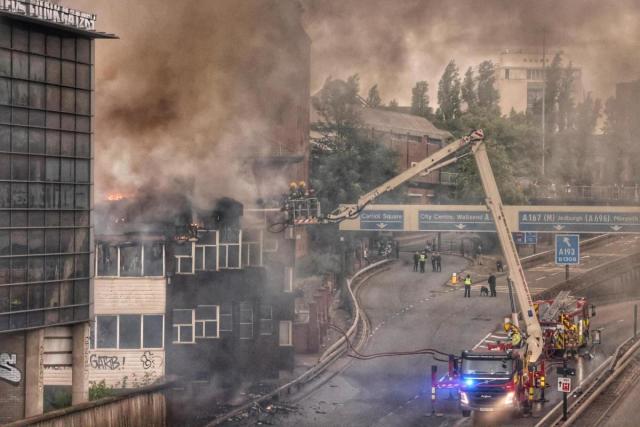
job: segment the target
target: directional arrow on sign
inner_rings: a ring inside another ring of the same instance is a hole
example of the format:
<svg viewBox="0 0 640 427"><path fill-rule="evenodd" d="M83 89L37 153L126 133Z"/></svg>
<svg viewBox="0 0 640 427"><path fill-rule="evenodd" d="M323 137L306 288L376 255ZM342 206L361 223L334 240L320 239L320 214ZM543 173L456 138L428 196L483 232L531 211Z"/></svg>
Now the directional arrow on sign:
<svg viewBox="0 0 640 427"><path fill-rule="evenodd" d="M612 226L610 226L611 229L615 231L620 231L618 230L622 229L622 226L616 225Z"/></svg>
<svg viewBox="0 0 640 427"><path fill-rule="evenodd" d="M565 228L563 225L558 224L558 225L553 226L553 228L559 231Z"/></svg>
<svg viewBox="0 0 640 427"><path fill-rule="evenodd" d="M382 229L386 228L388 224L384 223L379 223L375 225L379 228Z"/></svg>
<svg viewBox="0 0 640 427"><path fill-rule="evenodd" d="M467 227L466 226L466 225L460 223L460 224L455 225L455 227L461 230Z"/></svg>

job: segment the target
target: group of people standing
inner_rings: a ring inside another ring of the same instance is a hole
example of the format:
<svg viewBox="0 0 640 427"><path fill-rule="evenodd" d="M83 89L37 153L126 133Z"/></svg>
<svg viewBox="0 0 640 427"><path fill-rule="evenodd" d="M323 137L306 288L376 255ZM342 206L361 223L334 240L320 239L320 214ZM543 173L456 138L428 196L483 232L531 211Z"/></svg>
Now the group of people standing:
<svg viewBox="0 0 640 427"><path fill-rule="evenodd" d="M413 256L414 265L413 266L413 271L415 272L420 271L421 273L425 273L425 269L426 263L429 257L428 254L429 254L427 250L421 251L416 251ZM432 272L441 272L442 265L441 262L441 254L435 251L431 253Z"/></svg>

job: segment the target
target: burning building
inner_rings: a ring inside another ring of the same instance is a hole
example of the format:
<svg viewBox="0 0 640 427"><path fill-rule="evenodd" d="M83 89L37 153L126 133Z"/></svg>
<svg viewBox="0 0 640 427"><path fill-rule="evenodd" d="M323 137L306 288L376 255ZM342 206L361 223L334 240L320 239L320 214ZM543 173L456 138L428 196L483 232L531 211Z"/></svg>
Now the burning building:
<svg viewBox="0 0 640 427"><path fill-rule="evenodd" d="M43 1L0 1L0 423L42 413L46 387L57 385L57 373L61 369L72 371L73 403L87 400L85 347L88 343L92 278L92 204L94 88L94 39L113 37L94 30L96 16Z"/></svg>

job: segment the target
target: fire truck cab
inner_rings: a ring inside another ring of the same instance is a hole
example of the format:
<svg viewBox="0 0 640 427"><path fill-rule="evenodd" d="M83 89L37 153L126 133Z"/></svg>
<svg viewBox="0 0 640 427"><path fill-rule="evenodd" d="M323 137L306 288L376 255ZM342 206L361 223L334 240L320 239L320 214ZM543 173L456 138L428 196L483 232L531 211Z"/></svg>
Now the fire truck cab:
<svg viewBox="0 0 640 427"><path fill-rule="evenodd" d="M459 388L460 408L464 417L469 417L472 411L487 412L506 412L515 413L519 411L521 400L526 398L521 391L522 387L517 387L522 368L522 360L511 351L496 351L463 351L460 360Z"/></svg>

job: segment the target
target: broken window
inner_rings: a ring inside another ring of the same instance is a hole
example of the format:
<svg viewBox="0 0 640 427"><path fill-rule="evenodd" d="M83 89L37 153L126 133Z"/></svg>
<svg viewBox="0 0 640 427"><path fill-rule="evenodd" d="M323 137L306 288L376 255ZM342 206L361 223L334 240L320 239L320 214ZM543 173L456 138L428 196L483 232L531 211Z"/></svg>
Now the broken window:
<svg viewBox="0 0 640 427"><path fill-rule="evenodd" d="M97 248L97 276L118 276L118 248L114 245L106 243L98 243Z"/></svg>
<svg viewBox="0 0 640 427"><path fill-rule="evenodd" d="M194 328L193 310L189 309L173 309L173 343L177 344L190 343L195 343Z"/></svg>
<svg viewBox="0 0 640 427"><path fill-rule="evenodd" d="M241 267L241 251L242 231L228 228L223 228L220 233L219 244L220 244L219 261L219 269L237 269Z"/></svg>
<svg viewBox="0 0 640 427"><path fill-rule="evenodd" d="M195 248L193 242L186 242L186 243L174 245L174 250L176 261L176 272L179 274L193 274L194 272L193 253Z"/></svg>
<svg viewBox="0 0 640 427"><path fill-rule="evenodd" d="M161 243L146 243L143 248L144 252L144 276L164 276L164 245Z"/></svg>
<svg viewBox="0 0 640 427"><path fill-rule="evenodd" d="M268 305L261 305L260 310L260 335L273 335L273 315L272 306Z"/></svg>
<svg viewBox="0 0 640 427"><path fill-rule="evenodd" d="M124 246L120 246L120 276L125 277L138 277L142 276L142 247L138 244L132 244Z"/></svg>
<svg viewBox="0 0 640 427"><path fill-rule="evenodd" d="M219 306L215 305L199 306L196 307L195 316L195 338L219 338Z"/></svg>
<svg viewBox="0 0 640 427"><path fill-rule="evenodd" d="M289 321L279 321L279 346L292 346L292 321L288 320Z"/></svg>
<svg viewBox="0 0 640 427"><path fill-rule="evenodd" d="M239 311L240 318L239 325L239 339L249 339L253 338L253 308L250 302L243 302L240 304Z"/></svg>

